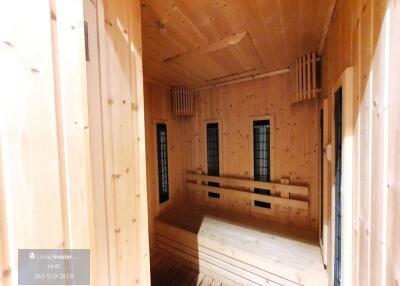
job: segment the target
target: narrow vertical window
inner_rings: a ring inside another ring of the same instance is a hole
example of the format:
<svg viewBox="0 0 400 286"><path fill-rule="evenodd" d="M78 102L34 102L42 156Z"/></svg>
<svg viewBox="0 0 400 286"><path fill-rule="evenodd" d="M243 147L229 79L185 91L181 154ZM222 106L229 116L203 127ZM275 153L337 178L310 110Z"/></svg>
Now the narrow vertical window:
<svg viewBox="0 0 400 286"><path fill-rule="evenodd" d="M254 181L270 182L270 171L271 167L270 162L270 120L262 120L258 121L253 121L253 131L254 171ZM269 203L258 201L254 201L254 205L258 207L267 208L271 208L271 204ZM261 189L255 188L254 191L256 193L266 195L271 195L270 190L265 189Z"/></svg>
<svg viewBox="0 0 400 286"><path fill-rule="evenodd" d="M342 106L343 108L342 88L338 89L335 94L335 175L336 179L335 190L335 244L334 277L334 286L340 286L342 283L342 265L341 260L342 238L342 192L341 188L342 168L342 127L343 113Z"/></svg>
<svg viewBox="0 0 400 286"><path fill-rule="evenodd" d="M167 126L163 123L158 123L157 126L157 141L158 163L158 171L159 193L159 202L162 203L169 199L168 176L168 165L167 142Z"/></svg>
<svg viewBox="0 0 400 286"><path fill-rule="evenodd" d="M324 195L323 181L324 175L323 177L324 171L323 167L324 161L324 150L323 152L324 146L324 111L322 108L320 111L320 167L320 179L321 183L320 188L320 217L320 235L321 241L323 241L322 236L323 238L323 219L324 221L323 212L323 203L324 199L323 195Z"/></svg>
<svg viewBox="0 0 400 286"><path fill-rule="evenodd" d="M219 132L218 123L210 123L208 124L207 125L207 159L208 171L208 175L213 176L219 176ZM207 183L211 186L219 186L219 184L214 182Z"/></svg>

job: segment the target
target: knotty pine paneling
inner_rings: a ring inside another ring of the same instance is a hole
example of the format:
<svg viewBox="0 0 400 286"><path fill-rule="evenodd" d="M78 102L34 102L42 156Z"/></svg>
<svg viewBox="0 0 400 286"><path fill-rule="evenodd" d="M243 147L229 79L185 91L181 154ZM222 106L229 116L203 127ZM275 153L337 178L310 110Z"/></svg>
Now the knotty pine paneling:
<svg viewBox="0 0 400 286"><path fill-rule="evenodd" d="M159 213L173 204L179 203L182 197L182 192L185 186L184 181L184 166L183 164L185 155L183 151L183 120L178 118L173 115L172 102L169 88L165 88L151 83L145 82L144 86L145 106L146 142L147 181L148 191L149 220L150 238L150 245L152 249L155 245L154 228L154 220ZM157 147L156 124L160 122L167 123L168 160L169 194L169 201L159 204Z"/></svg>
<svg viewBox="0 0 400 286"><path fill-rule="evenodd" d="M275 208L268 214L256 212L250 201L239 200L234 197L227 197L222 203L222 207L236 212L290 225L317 231L318 219L318 171L317 151L318 143L318 123L317 100L312 100L292 106L289 97L288 74L285 74L266 79L260 79L232 85L200 91L196 98L196 112L194 118L185 122L185 170L194 172L200 168L203 173L207 173L206 150L206 122L216 121L220 123L220 133L222 137L220 149L222 156L220 163L220 176L250 178L252 166L252 119L268 115L274 119L273 170L272 181L278 181L282 177L288 177L293 184L303 184L309 186L310 192L308 200L311 204L309 213L300 212L293 210Z"/></svg>
<svg viewBox="0 0 400 286"><path fill-rule="evenodd" d="M399 189L399 143L400 138L399 129L398 95L400 90L398 77L400 38L400 13L399 2L394 0L338 0L336 8L322 54L322 98L329 98L332 118L332 87L347 67L354 66L354 132L353 140L354 164L353 176L354 180L353 197L353 285L397 285L400 280L400 259L399 234L395 219L400 202ZM334 180L334 171L331 167L332 172L327 179L331 185ZM333 255L333 243L329 242L330 255ZM329 269L332 274L333 265L329 265ZM329 125L333 128L332 120ZM334 231L332 223L330 229Z"/></svg>

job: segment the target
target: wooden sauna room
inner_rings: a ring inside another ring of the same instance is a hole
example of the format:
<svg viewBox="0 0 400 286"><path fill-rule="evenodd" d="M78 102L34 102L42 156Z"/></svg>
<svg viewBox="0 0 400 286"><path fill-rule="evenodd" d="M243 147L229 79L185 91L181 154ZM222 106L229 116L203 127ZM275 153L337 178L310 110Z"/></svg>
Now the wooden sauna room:
<svg viewBox="0 0 400 286"><path fill-rule="evenodd" d="M0 286L23 285L98 285L103 286L174 285L389 286L400 285L400 103L400 2L396 0L135 0L5 0L0 2L0 60L1 64L0 151ZM60 266L44 265L43 274L29 274L39 251L63 254L86 252L86 256ZM73 279L61 281L57 273Z"/></svg>

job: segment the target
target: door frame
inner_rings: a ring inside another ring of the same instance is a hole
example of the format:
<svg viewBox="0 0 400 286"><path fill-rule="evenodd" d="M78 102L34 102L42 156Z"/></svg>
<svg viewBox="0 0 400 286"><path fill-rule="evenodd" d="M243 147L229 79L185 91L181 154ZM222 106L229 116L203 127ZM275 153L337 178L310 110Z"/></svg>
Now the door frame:
<svg viewBox="0 0 400 286"><path fill-rule="evenodd" d="M333 87L331 92L332 98L332 127L331 132L332 138L332 142L335 142L335 94L342 87L342 153L341 192L341 209L342 215L341 228L342 232L341 249L341 269L342 285L351 285L353 269L352 271L353 261L352 257L353 249L353 160L353 152L354 120L353 115L353 68L349 67L343 73L337 82ZM331 169L333 181L332 185L331 198L332 211L331 214L331 249L332 253L331 258L331 281L334 281L335 237L335 197L336 175L335 164ZM335 146L332 146L332 152L333 154L332 163L336 162Z"/></svg>
<svg viewBox="0 0 400 286"><path fill-rule="evenodd" d="M328 251L329 247L328 243L329 231L329 197L330 199L329 186L330 162L331 159L328 153L330 152L330 143L329 118L329 102L328 98L324 98L322 102L319 115L323 113L322 123L323 130L319 129L319 136L322 136L322 145L319 149L319 165L320 163L319 175L323 174L320 179L319 192L319 208L320 212L319 216L319 234L320 244L324 266L326 267L328 264ZM321 222L322 224L322 233L321 230ZM322 214L321 212L322 207Z"/></svg>

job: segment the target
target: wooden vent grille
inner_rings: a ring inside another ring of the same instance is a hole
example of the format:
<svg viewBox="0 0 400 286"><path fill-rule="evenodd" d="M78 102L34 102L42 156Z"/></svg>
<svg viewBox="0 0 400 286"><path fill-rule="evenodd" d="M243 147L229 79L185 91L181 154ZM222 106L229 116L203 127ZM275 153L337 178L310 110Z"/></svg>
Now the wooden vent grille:
<svg viewBox="0 0 400 286"><path fill-rule="evenodd" d="M292 90L292 94L293 98L292 103L294 103L312 99L317 97L318 92L320 91L318 87L318 66L317 62L320 60L315 53L311 53L297 59L295 63L291 66L291 80L294 90Z"/></svg>
<svg viewBox="0 0 400 286"><path fill-rule="evenodd" d="M190 88L185 86L174 86L176 87L172 87L171 91L172 99L172 107L174 115L180 117L189 117L193 115L194 113L194 93L193 89Z"/></svg>

